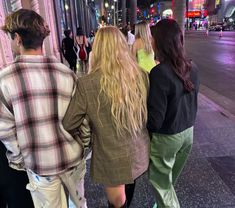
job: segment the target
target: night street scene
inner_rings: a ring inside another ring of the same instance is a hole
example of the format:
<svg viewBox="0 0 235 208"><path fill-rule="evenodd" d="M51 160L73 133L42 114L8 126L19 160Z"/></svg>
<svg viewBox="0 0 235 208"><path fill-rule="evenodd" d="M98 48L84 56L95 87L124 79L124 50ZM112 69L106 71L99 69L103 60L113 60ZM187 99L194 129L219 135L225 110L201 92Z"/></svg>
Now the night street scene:
<svg viewBox="0 0 235 208"><path fill-rule="evenodd" d="M171 208L235 208L235 0L0 0L0 208Z"/></svg>

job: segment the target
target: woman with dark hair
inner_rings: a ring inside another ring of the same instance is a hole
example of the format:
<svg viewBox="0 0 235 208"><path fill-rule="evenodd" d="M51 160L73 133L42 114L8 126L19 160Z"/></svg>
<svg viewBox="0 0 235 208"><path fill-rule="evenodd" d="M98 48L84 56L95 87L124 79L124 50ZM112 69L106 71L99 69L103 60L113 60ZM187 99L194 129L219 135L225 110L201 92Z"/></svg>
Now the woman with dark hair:
<svg viewBox="0 0 235 208"><path fill-rule="evenodd" d="M65 37L62 41L62 51L65 58L69 64L71 70L72 69L76 74L76 66L77 60L77 56L75 51L76 49L74 45L74 41L72 37L72 33L71 30L65 30L64 33Z"/></svg>
<svg viewBox="0 0 235 208"><path fill-rule="evenodd" d="M164 19L157 23L153 30L153 37L155 45L155 52L161 64L154 67L150 73L150 86L148 102L148 122L147 126L151 136L150 166L149 167L149 178L155 190L158 208L168 207L173 208L179 208L180 206L173 186L176 180L183 168L190 152L193 141L193 127L195 120L197 109L197 100L199 85L198 75L196 67L186 58L184 50L184 40L182 32L175 20L169 19Z"/></svg>

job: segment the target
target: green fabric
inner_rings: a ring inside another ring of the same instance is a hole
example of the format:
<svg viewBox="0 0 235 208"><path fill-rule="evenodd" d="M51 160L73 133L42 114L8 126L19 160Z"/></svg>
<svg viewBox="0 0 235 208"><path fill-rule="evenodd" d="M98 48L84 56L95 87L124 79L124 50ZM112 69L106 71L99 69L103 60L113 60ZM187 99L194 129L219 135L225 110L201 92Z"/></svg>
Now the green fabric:
<svg viewBox="0 0 235 208"><path fill-rule="evenodd" d="M154 53L147 54L144 49L139 49L137 52L137 58L139 66L143 69L148 72L150 72L152 68L156 66L156 63L154 59Z"/></svg>
<svg viewBox="0 0 235 208"><path fill-rule="evenodd" d="M150 151L149 179L155 190L156 197L158 208L180 208L180 205L174 189L174 185L184 166L192 147L193 139L193 127L192 127L180 133L172 135L166 135L154 133L153 132L152 137Z"/></svg>

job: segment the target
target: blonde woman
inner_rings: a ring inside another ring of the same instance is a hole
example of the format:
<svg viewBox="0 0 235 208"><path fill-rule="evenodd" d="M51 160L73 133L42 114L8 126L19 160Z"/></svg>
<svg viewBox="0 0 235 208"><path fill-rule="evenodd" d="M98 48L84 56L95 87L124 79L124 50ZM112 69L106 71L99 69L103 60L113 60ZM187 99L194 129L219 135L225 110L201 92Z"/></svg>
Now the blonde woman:
<svg viewBox="0 0 235 208"><path fill-rule="evenodd" d="M97 33L94 42L92 51L90 71L88 75L78 79L76 91L64 118L63 123L66 130L72 134L81 124L82 120L86 117L90 122L92 134L92 143L91 176L94 182L103 184L109 201L109 207L126 207L125 184L130 184L135 182L133 181L147 170L149 161L149 139L146 127L147 112L146 105L148 82L148 75L140 69L129 50L126 40L120 31L114 27L103 27Z"/></svg>
<svg viewBox="0 0 235 208"><path fill-rule="evenodd" d="M156 66L156 63L154 59L154 53L152 45L152 39L151 32L149 26L146 22L142 22L135 25L135 41L133 45L133 53L134 55L137 59L139 66L144 70L148 72L150 72L152 68Z"/></svg>

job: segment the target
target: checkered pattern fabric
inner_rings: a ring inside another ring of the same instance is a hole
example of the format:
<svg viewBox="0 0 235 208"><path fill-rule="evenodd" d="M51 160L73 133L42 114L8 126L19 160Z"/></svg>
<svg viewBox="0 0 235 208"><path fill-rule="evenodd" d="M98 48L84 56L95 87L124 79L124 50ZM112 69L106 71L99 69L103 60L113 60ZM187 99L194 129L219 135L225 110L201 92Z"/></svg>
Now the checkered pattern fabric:
<svg viewBox="0 0 235 208"><path fill-rule="evenodd" d="M31 170L40 175L53 175L63 172L69 168L74 166L78 163L81 156L81 147L77 141L64 129L61 122L71 99L75 86L76 77L72 71L64 65L60 63L56 59L42 56L18 56L13 64L0 71L0 139L4 144L8 150L7 155L10 162L17 163L23 163L25 168Z"/></svg>

